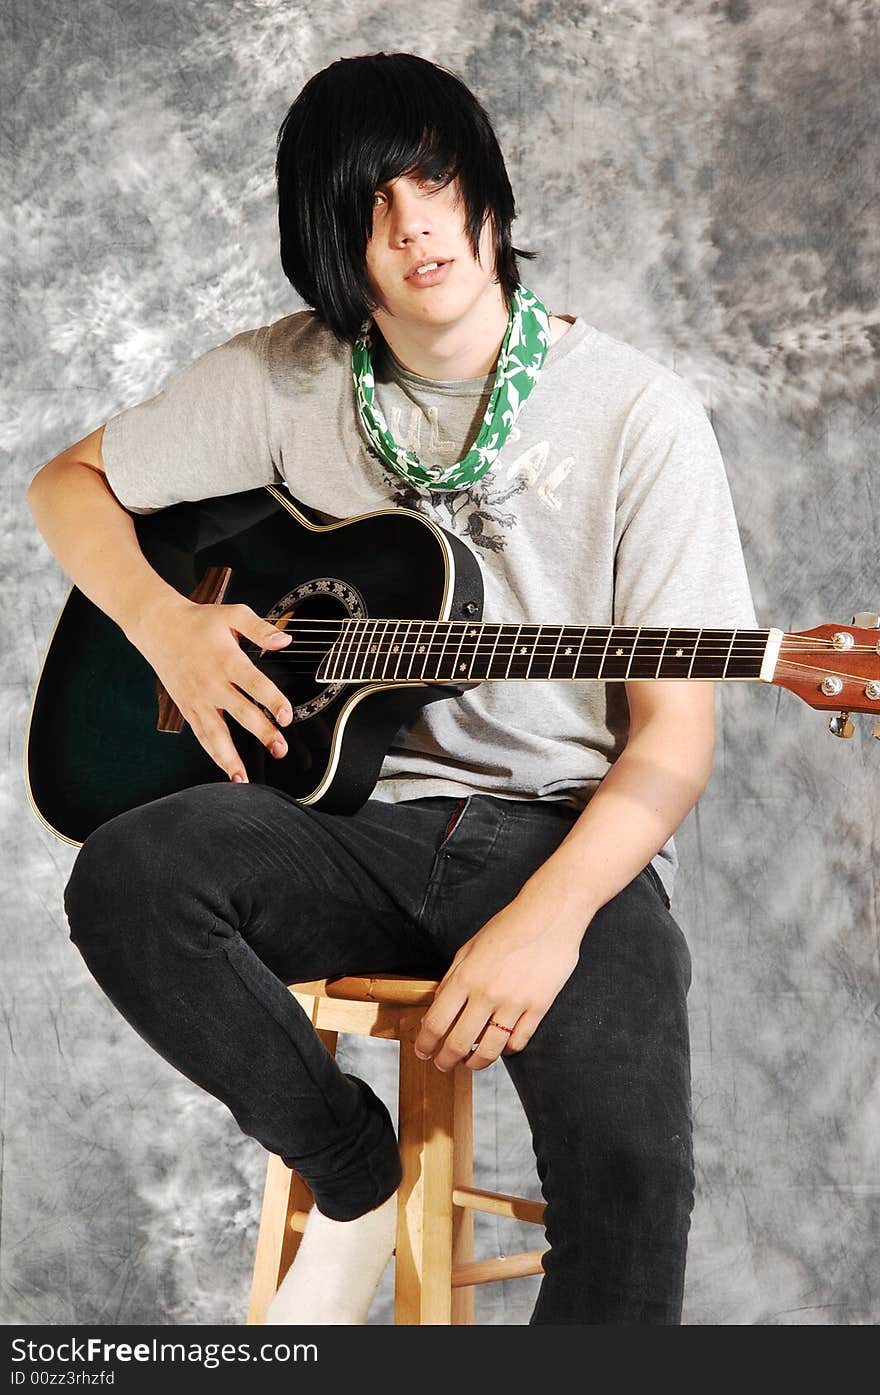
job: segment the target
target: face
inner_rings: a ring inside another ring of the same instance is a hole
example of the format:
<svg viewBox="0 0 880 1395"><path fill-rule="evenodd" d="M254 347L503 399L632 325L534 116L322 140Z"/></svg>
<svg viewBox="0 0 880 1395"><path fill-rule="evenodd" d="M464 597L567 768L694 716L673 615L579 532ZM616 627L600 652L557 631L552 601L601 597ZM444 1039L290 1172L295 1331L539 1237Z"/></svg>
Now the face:
<svg viewBox="0 0 880 1395"><path fill-rule="evenodd" d="M465 231L466 210L456 180L446 186L416 175L405 175L378 188L375 192L372 233L366 248L366 266L369 280L380 305L374 315L381 330L383 319L390 316L395 323L412 326L449 325L490 303L494 307L502 292L494 278L494 243L490 218L484 222L479 242L480 262L475 259ZM421 274L413 268L434 262L441 263L436 270Z"/></svg>

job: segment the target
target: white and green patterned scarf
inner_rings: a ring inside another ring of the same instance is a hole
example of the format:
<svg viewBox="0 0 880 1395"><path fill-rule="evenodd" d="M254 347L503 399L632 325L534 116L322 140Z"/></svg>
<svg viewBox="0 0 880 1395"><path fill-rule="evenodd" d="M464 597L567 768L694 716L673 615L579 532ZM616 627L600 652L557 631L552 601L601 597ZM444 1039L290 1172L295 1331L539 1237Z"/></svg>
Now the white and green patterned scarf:
<svg viewBox="0 0 880 1395"><path fill-rule="evenodd" d="M359 415L366 434L378 454L399 474L413 484L435 490L466 489L485 474L496 460L536 381L550 345L551 335L548 310L534 293L519 284L511 297L508 326L498 359L495 381L480 430L472 446L460 461L446 466L431 467L421 462L418 457L395 442L376 398L371 349L370 319L364 322L352 352L352 369Z"/></svg>

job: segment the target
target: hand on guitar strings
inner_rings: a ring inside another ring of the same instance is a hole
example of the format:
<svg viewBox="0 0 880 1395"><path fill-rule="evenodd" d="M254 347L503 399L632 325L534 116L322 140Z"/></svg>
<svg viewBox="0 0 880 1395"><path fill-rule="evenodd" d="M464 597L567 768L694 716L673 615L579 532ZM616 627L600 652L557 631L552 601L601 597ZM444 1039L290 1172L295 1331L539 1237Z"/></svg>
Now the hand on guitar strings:
<svg viewBox="0 0 880 1395"><path fill-rule="evenodd" d="M241 648L237 638L242 635L265 650L278 651L289 645L292 637L258 615L251 607L242 603L218 605L196 603L178 594L151 611L128 636L147 659L207 754L233 781L247 783L247 773L223 714L227 713L262 742L273 757L280 759L288 752L284 736L257 703L269 710L281 727L292 722L291 703L269 677L255 666Z"/></svg>

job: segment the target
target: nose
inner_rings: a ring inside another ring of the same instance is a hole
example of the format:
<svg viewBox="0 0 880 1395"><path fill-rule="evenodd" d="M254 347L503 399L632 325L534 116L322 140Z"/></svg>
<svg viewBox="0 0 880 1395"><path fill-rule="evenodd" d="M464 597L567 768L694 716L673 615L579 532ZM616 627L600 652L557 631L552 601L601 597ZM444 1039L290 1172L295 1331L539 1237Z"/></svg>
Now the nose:
<svg viewBox="0 0 880 1395"><path fill-rule="evenodd" d="M426 202L408 180L401 178L391 187L391 221L390 234L393 245L404 245L431 233L431 220Z"/></svg>

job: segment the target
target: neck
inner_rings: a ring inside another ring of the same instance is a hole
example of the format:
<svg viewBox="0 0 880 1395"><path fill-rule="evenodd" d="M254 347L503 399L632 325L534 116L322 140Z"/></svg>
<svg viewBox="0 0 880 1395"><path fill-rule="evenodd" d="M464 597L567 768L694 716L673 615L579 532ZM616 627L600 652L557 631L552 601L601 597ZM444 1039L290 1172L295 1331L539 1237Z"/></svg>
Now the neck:
<svg viewBox="0 0 880 1395"><path fill-rule="evenodd" d="M373 318L394 356L404 368L420 376L440 381L484 377L494 370L508 326L508 312L498 283L491 283L464 315L450 322L439 324L430 321L418 322L400 319L377 307Z"/></svg>

